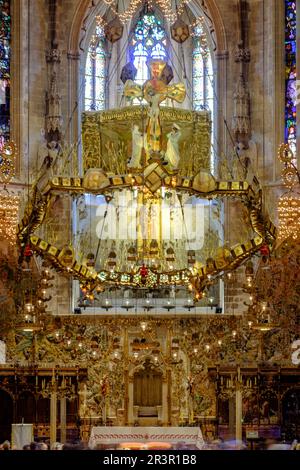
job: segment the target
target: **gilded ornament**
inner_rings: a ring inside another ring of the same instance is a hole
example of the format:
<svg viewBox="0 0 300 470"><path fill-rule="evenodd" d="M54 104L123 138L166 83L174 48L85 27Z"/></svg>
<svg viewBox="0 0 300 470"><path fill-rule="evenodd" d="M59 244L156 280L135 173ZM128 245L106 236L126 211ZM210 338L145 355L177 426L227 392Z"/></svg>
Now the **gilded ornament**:
<svg viewBox="0 0 300 470"><path fill-rule="evenodd" d="M94 190L92 191L98 190L98 191L107 187L110 185L110 181L108 177L106 175L104 171L103 171L99 168L89 168L86 172L83 179L82 186L87 190Z"/></svg>
<svg viewBox="0 0 300 470"><path fill-rule="evenodd" d="M214 191L216 188L216 183L214 178L210 173L203 171L199 171L195 177L194 177L192 185L193 189L200 193L203 192L205 193Z"/></svg>

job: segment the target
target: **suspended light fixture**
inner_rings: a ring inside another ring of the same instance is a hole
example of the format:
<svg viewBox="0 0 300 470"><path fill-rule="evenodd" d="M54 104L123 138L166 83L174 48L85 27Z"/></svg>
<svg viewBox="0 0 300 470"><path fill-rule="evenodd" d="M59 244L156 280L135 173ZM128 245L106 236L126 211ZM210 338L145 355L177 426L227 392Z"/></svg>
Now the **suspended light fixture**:
<svg viewBox="0 0 300 470"><path fill-rule="evenodd" d="M137 254L135 246L130 246L128 250L127 260L130 262L135 262L137 259Z"/></svg>
<svg viewBox="0 0 300 470"><path fill-rule="evenodd" d="M174 249L172 247L168 247L170 248L167 248L166 253L166 261L171 263L175 261L175 256Z"/></svg>
<svg viewBox="0 0 300 470"><path fill-rule="evenodd" d="M116 256L117 258L116 252L112 250L112 252L111 250L108 256L108 263L107 261L108 266L112 269L116 266Z"/></svg>
<svg viewBox="0 0 300 470"><path fill-rule="evenodd" d="M124 28L119 18L117 17L116 17L105 26L104 31L106 39L112 43L114 43L121 39L121 38L123 34L123 30Z"/></svg>
<svg viewBox="0 0 300 470"><path fill-rule="evenodd" d="M179 17L171 27L171 36L173 40L180 44L181 44L187 40L190 35L189 33L189 29L188 25L181 19Z"/></svg>

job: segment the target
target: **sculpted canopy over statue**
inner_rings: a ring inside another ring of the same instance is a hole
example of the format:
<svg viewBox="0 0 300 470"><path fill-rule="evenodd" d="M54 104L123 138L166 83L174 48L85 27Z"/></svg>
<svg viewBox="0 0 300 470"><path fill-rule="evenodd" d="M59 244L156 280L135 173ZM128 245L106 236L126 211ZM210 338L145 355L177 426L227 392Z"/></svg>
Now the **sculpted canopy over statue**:
<svg viewBox="0 0 300 470"><path fill-rule="evenodd" d="M159 157L162 149L162 129L160 119L160 111L159 106L167 98L180 103L184 101L186 95L186 91L183 83L180 83L172 85L167 85L162 75L167 63L161 60L153 60L147 63L152 77L141 86L130 80L125 83L124 94L127 97L145 99L149 105L147 128L146 127L147 141L147 147L150 157Z"/></svg>

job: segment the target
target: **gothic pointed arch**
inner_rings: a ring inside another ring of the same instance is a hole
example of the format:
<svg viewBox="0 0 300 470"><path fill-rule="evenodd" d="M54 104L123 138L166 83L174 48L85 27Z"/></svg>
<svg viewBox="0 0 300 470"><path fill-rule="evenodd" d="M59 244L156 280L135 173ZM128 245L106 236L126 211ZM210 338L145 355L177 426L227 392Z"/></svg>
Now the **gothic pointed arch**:
<svg viewBox="0 0 300 470"><path fill-rule="evenodd" d="M68 53L71 55L76 55L80 53L80 47L86 35L92 17L96 10L99 11L99 7L102 7L102 11L104 11L106 3L102 1L98 2L94 0L80 0L77 7L72 23L68 43ZM193 0L188 4L194 14L199 16L203 14L208 25L208 29L215 38L216 52L218 54L224 54L227 50L227 43L225 29L223 21L216 0Z"/></svg>

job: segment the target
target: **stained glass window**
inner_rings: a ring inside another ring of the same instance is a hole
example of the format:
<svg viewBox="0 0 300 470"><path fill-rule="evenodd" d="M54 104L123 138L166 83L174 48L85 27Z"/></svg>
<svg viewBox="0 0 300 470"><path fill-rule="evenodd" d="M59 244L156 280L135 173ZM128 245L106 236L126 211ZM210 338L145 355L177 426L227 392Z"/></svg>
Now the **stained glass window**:
<svg viewBox="0 0 300 470"><path fill-rule="evenodd" d="M135 81L140 84L143 84L149 77L149 72L147 66L147 61L151 59L167 59L167 37L161 20L156 16L154 12L150 11L145 12L143 11L140 16L133 31L130 50L130 60L135 66L137 70L137 75Z"/></svg>
<svg viewBox="0 0 300 470"><path fill-rule="evenodd" d="M105 72L106 68L106 62L105 41L103 31L100 27L97 26L95 35L93 35L90 44L87 55L85 74L85 110L96 110L96 111L105 109L106 93L106 76Z"/></svg>
<svg viewBox="0 0 300 470"><path fill-rule="evenodd" d="M193 107L195 110L208 109L213 113L213 102L214 98L213 89L213 73L212 60L205 33L201 25L199 25L194 28L193 43L193 75L192 79L193 91Z"/></svg>
<svg viewBox="0 0 300 470"><path fill-rule="evenodd" d="M11 28L10 1L4 0L0 0L0 148L2 147L5 141L9 139L10 129L10 57L11 49L10 51Z"/></svg>
<svg viewBox="0 0 300 470"><path fill-rule="evenodd" d="M192 68L192 89L193 109L197 111L204 110L210 111L212 124L212 137L214 140L214 86L213 67L211 53L207 41L207 36L200 22L194 29L193 34L193 45ZM214 172L215 165L214 160L214 147L212 139L211 156L211 171Z"/></svg>
<svg viewBox="0 0 300 470"><path fill-rule="evenodd" d="M296 79L296 5L296 1L285 0L285 71L286 83L285 106L285 140L290 146L296 156Z"/></svg>

